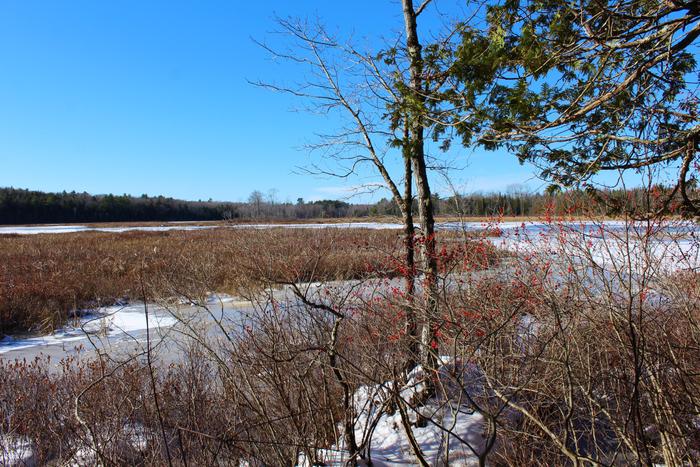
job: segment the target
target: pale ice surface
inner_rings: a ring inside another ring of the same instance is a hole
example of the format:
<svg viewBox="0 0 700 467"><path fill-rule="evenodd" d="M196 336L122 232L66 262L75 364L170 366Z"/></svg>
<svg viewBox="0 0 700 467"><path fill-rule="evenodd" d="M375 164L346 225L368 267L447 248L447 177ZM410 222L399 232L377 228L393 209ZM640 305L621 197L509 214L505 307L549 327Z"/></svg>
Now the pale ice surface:
<svg viewBox="0 0 700 467"><path fill-rule="evenodd" d="M680 270L693 270L700 267L700 225L684 221L673 221L656 224L648 224L640 222L609 221L591 222L576 222L534 223L502 223L492 227L500 230L499 235L486 238L496 246L516 253L540 255L549 255L552 259L560 255L575 259L583 264L594 265L607 269L628 269L632 272L651 266L670 272Z"/></svg>
<svg viewBox="0 0 700 467"><path fill-rule="evenodd" d="M73 233L84 232L104 232L119 233L131 231L138 231L153 232L177 230L184 231L201 230L226 227L221 225L184 225L180 222L173 222L166 225L154 226L140 226L96 227L81 225L48 225L26 226L0 226L0 234L16 234L20 235L43 234ZM402 228L401 224L395 223L359 222L350 222L346 223L320 223L276 224L232 224L228 227L236 229L263 229L282 228L323 229L331 228L336 229L354 228L377 229L398 229Z"/></svg>
<svg viewBox="0 0 700 467"><path fill-rule="evenodd" d="M231 227L238 229L270 229L274 228L297 229L334 229L359 228L376 230L387 229L401 229L402 225L398 223L361 222L347 222L345 223L301 223L279 224L235 224Z"/></svg>
<svg viewBox="0 0 700 467"><path fill-rule="evenodd" d="M40 226L6 226L0 227L0 234L17 234L21 235L50 233L71 233L84 231L88 230L88 227L79 225L44 225Z"/></svg>
<svg viewBox="0 0 700 467"><path fill-rule="evenodd" d="M145 330L147 326L146 315L143 304L131 304L129 305L117 305L99 308L89 312L77 319L72 323L66 325L49 335L25 337L12 337L8 336L0 340L0 354L33 347L66 344L83 340L92 335L99 337L112 337L121 334L128 334ZM148 329L155 329L173 326L178 320L163 309L149 304Z"/></svg>
<svg viewBox="0 0 700 467"><path fill-rule="evenodd" d="M174 230L198 230L218 228L251 229L340 229L353 228L379 230L384 229L401 229L403 224L390 222L350 222L328 223L290 223L284 224L276 223L212 225L187 225L180 222L172 222L157 226L142 226L128 225L116 227L96 227L81 225L48 225L26 226L0 226L0 234L18 234L22 235L35 234L70 233L93 231L118 233L130 231L139 231L154 232ZM501 221L485 219L484 221L455 222L436 222L436 228L440 230L463 230L472 232L488 229L497 229L505 234L518 232L533 235L555 231L563 226L573 230L580 230L584 232L594 234L602 225L608 232L621 232L632 224L620 220L551 222L539 221ZM683 231L700 233L700 226L690 222L674 221L666 223L669 229L675 232ZM643 225L638 223L633 225L639 227Z"/></svg>
<svg viewBox="0 0 700 467"><path fill-rule="evenodd" d="M6 226L0 227L0 234L17 234L21 235L44 234L72 233L85 232L104 232L119 233L131 231L141 231L152 232L176 230L184 230L184 231L209 229L217 227L213 225L173 225L151 226L134 226L112 227L93 227L81 225L43 225L39 226Z"/></svg>

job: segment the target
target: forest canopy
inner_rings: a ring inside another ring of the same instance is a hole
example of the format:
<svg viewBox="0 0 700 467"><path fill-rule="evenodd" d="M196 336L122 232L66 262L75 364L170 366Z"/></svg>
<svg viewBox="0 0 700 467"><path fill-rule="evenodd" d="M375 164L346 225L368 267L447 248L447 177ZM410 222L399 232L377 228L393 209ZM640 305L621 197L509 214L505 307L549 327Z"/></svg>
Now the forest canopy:
<svg viewBox="0 0 700 467"><path fill-rule="evenodd" d="M93 222L205 221L228 220L288 220L354 218L377 216L396 216L400 214L395 203L387 198L372 204L354 204L340 200L326 200L304 201L301 197L295 202L278 202L262 197L242 202L187 201L160 196L100 195L73 192L51 193L11 188L0 188L0 224L27 224ZM432 195L436 214L451 216L487 217L492 216L542 216L547 214L566 215L618 215L624 213L615 207L631 201L646 210L653 202L642 189L588 192L580 190L572 190L556 193L533 193L519 189L510 189L505 192L458 194L450 196ZM412 209L417 209L415 201ZM663 193L661 186L657 191Z"/></svg>

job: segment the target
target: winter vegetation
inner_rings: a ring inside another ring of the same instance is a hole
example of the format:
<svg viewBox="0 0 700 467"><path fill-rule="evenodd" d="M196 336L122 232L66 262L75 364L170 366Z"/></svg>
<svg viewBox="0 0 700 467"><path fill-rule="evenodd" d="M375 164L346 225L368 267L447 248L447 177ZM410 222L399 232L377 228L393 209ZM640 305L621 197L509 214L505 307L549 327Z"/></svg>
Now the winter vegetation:
<svg viewBox="0 0 700 467"><path fill-rule="evenodd" d="M199 231L186 231L103 233L50 234L0 237L0 278L0 325L0 333L51 331L82 310L113 304L120 301L140 300L146 292L148 297L202 297L211 292L236 293L240 283L250 279L239 263L258 259L260 253L252 250L245 245L261 235L270 240L264 249L277 251L280 261L287 261L297 271L298 277L308 280L329 280L354 279L363 276L368 269L380 271L390 268L376 252L391 253L395 247L396 234L390 231L340 230L329 231L287 230L274 230L270 233L257 230L210 229ZM315 247L330 250L330 244L333 250L315 263L307 259Z"/></svg>
<svg viewBox="0 0 700 467"><path fill-rule="evenodd" d="M435 374L418 365L420 347L406 326L406 316L425 305L419 295L406 295L405 282L413 273L402 267L399 231L326 229L250 229L236 236L225 230L154 233L78 234L13 237L5 241L30 242L19 251L42 247L70 257L70 245L90 243L85 250L104 260L101 244L127 266L129 255L144 258L140 272L108 265L106 270L76 271L76 280L63 283L54 277L70 277L71 263L46 278L15 303L57 300L40 284L63 284L70 293L79 293L85 279L99 278L94 290L116 290L115 296L141 296L138 274L143 274L147 299L160 302L179 331L177 363L159 365L169 355L156 344L124 359L104 351L98 359L68 356L58 365L46 359L3 363L3 462L38 464L58 459L78 464L113 463L182 464L261 462L268 464L353 462L353 452L364 462L391 463L464 464L565 464L574 460L632 463L644 448L656 463L673 454L690 461L697 451L697 341L699 293L697 271L700 260L695 226L676 222L593 224L542 218L539 230L527 231L495 222L491 229L512 230L509 236L490 231L464 237L461 232L441 232L438 250L439 315L433 316L430 348L436 359ZM219 305L207 299L217 281L208 274L220 276L220 288L250 301L244 313L218 319ZM197 304L196 320L184 318L165 297L181 297ZM171 250L185 244L189 256L178 256ZM421 401L427 384L434 386L434 394ZM34 258L34 264L58 264L48 258ZM45 424L32 422L50 412ZM90 264L89 256L71 265ZM18 267L12 277L25 278ZM151 351L153 366L143 359ZM106 282L124 289L106 289ZM493 248L508 243L508 251Z"/></svg>
<svg viewBox="0 0 700 467"><path fill-rule="evenodd" d="M460 17L446 18L436 0L400 1L400 33L385 45L379 39L368 49L314 21L280 17L277 34L260 41L262 52L304 70L305 83L258 81L252 84L297 98L313 113L337 115L344 124L309 147L322 157L307 171L346 179L362 168L375 174L391 197L366 209L386 207L395 220L390 224L252 224L193 229L90 231L0 236L0 333L0 419L0 463L11 465L429 465L482 466L697 465L700 461L700 259L698 178L697 65L693 49L700 34L700 11L694 2L471 2ZM544 193L437 197L431 187L434 175L450 176L445 153L452 145L486 149L505 148L537 166L551 187ZM277 203L257 192L223 217L253 219L287 219L316 208L316 203ZM492 214L478 224L439 221L437 215L451 209L456 217ZM125 211L151 205L152 200L124 198ZM422 28L429 14L446 23L425 35ZM601 187L604 173L617 173L618 188ZM43 357L31 342L18 346L26 336L43 339ZM503 221L506 214L534 216L531 220ZM100 205L104 199L80 195L85 202ZM183 205L192 216L201 207Z"/></svg>

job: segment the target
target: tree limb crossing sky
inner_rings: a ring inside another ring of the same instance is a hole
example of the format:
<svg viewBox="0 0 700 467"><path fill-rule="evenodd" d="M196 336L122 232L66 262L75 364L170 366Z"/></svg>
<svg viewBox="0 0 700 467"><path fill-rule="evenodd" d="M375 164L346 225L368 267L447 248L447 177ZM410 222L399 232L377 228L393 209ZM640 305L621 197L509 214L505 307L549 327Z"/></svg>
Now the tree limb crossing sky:
<svg viewBox="0 0 700 467"><path fill-rule="evenodd" d="M333 30L352 33L357 40L381 49L381 37L392 39L402 31L400 2L371 0L344 2L313 1L291 2L279 0L258 2L206 1L130 1L120 2L8 0L0 5L0 185L51 191L87 191L93 193L159 194L187 199L244 200L254 190L275 191L278 200L346 199L353 187L377 180L366 176L345 181L295 173L295 169L308 163L310 156L301 147L335 122L326 118L292 110L301 104L288 97L249 85L248 80L277 78L302 79L298 70L275 62L251 39L274 38L275 15L319 18ZM534 190L544 185L533 177L533 168L520 166L513 155L459 150L450 155L460 170L453 173L453 183L460 191L505 190L509 185L526 183ZM436 18L458 12L457 2L446 0L429 12ZM448 186L436 177L434 192L449 194ZM356 202L386 196L385 192L355 197Z"/></svg>

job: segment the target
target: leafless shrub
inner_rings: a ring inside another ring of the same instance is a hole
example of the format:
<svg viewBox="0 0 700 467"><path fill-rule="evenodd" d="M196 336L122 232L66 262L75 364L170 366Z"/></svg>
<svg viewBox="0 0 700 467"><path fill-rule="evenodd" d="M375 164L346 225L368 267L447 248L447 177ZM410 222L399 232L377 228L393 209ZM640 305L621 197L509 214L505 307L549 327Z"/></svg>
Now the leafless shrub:
<svg viewBox="0 0 700 467"><path fill-rule="evenodd" d="M440 364L434 369L413 368L420 350L404 319L409 310L426 306L419 297L404 293L397 237L362 241L366 231L350 242L344 232L293 234L271 231L236 237L228 245L234 287L254 303L237 320L213 322L214 330L183 322L188 344L180 364L155 368L153 384L148 367L136 360L129 362L65 362L63 371L52 370L48 362L6 364L0 369L1 443L27 441L37 462L85 459L153 465L168 463L204 464L216 461L273 464L370 461L379 443L375 429L389 420L417 462L462 462L468 459L503 465L559 465L653 463L680 465L697 463L700 446L696 428L699 418L700 283L692 252L697 246L690 233L679 234L665 221L658 224L620 223L604 228L551 223L549 234L522 241L515 255L497 254L490 243L446 234L439 243L440 296L429 350ZM417 440L427 428L441 434L440 453L429 456ZM194 277L204 285L211 279L206 260ZM180 291L175 277L161 276L168 294ZM429 380L436 391L426 400L418 388Z"/></svg>
<svg viewBox="0 0 700 467"><path fill-rule="evenodd" d="M474 292L458 298L482 338L472 343L462 339L484 376L484 397L491 400L492 411L502 405L509 407L499 422L499 445L494 458L511 465L534 462L543 464L634 463L680 465L697 461L698 369L698 299L696 286L697 270L670 273L669 260L674 268L687 264L672 254L698 246L669 247L677 242L657 226L626 223L618 229L551 226L555 231L546 244L525 250L523 261L516 264L508 278L471 288Z"/></svg>

